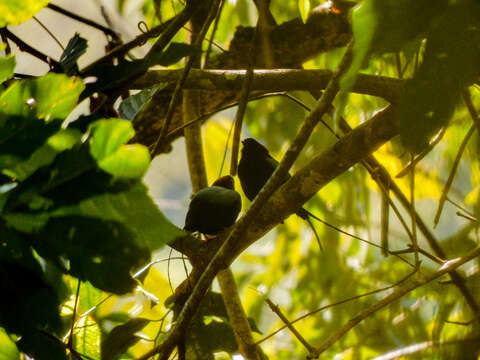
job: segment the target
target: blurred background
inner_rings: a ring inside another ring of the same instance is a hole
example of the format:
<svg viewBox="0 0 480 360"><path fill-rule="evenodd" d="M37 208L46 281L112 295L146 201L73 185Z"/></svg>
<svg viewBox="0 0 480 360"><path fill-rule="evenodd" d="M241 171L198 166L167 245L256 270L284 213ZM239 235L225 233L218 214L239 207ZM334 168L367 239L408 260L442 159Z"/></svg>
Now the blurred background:
<svg viewBox="0 0 480 360"><path fill-rule="evenodd" d="M283 325L264 302L267 297L282 307L287 315L292 319L325 305L362 293L393 284L409 273L411 269L393 256L383 257L381 251L317 223L325 250L321 253L308 226L296 217L292 216L248 249L232 266L241 291L242 300L248 315L254 318L261 334L254 334L259 339ZM468 322L466 306L452 286L433 283L411 293L400 301L368 319L334 347L328 358L343 359L368 359L394 347L429 340L434 332L446 337L469 330L452 324L444 324L438 330L439 318ZM415 177L416 208L451 258L458 256L478 245L478 227L456 214L458 208L447 202L438 226L433 228L433 220L441 193L470 119L465 107L459 107L441 143L417 165ZM375 243L380 244L380 193L375 183L361 166L357 165L329 184L306 205L307 209L333 225ZM102 24L106 24L102 10L125 43L141 34L138 25L142 20L150 28L163 20L170 18L182 6L174 1L132 0L55 0L54 4ZM156 203L164 214L177 226L182 227L191 194L191 188L183 139L175 141L171 152L156 157L144 179ZM307 113L295 103L283 98L268 98L249 103L242 137L253 136L268 147L275 158L280 159ZM158 263L150 272L144 287L160 299L160 304L152 308L142 294L113 298L104 303L99 312L125 311L131 316L160 318L167 313L161 304L185 277L184 263L168 247L154 255L154 260L177 259ZM106 39L102 32L48 9L44 9L35 17L50 30L64 46L77 33L88 40L88 52L79 59L80 69L105 54ZM236 108L217 114L203 126L204 144L209 182L228 172L229 150L227 139ZM296 324L299 331L313 342L319 342L361 310L382 297L382 293L327 310ZM480 178L478 168L478 134L468 144L449 194L452 201L476 213ZM230 0L226 3L215 41L226 49L237 25L252 26L256 24L256 10L251 0ZM57 60L63 51L37 21L31 20L9 30ZM344 109L344 116L352 127L364 122L387 104L383 99L351 94ZM302 358L307 352L284 330L261 345L271 359ZM394 177L408 162L409 156L395 139L379 149L375 155ZM336 139L319 124L294 167L294 171L335 143ZM48 71L48 66L13 46L17 61L16 74L41 75ZM389 239L391 249L405 249L410 241L396 216L390 211ZM397 76L394 56L385 55L372 61L364 72L386 76ZM335 50L316 57L304 65L307 69L334 69L344 50ZM272 10L279 22L300 16L297 2L273 1ZM463 267L476 295L480 299L480 286L478 282L478 262L473 262ZM313 97L305 93L295 91L294 95L310 107L314 105ZM396 179L404 194L409 194L409 180L407 176ZM151 344L141 341L132 352L136 355L142 354ZM152 44L148 43L130 54L141 58ZM428 270L436 269L437 265L427 258L422 258L422 265ZM88 103L79 106L71 117L88 112ZM478 88L473 88L472 95L475 105L480 104ZM186 41L188 33L185 29L174 41ZM145 334L152 338L156 330L146 327ZM428 248L425 239L419 234L420 246ZM250 203L242 194L243 211ZM336 126L333 118L326 118L329 125ZM224 152L227 160L222 168ZM407 212L400 210L407 219Z"/></svg>

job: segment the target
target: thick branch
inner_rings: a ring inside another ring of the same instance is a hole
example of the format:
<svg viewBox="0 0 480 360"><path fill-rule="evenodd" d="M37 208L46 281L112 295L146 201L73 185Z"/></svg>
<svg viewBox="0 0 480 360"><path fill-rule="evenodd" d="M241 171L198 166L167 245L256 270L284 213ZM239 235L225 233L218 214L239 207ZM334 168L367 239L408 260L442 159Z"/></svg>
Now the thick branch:
<svg viewBox="0 0 480 360"><path fill-rule="evenodd" d="M251 90L266 92L299 90L312 91L324 90L333 73L329 70L278 69L272 70L255 70L251 86ZM195 89L223 91L240 91L245 80L246 70L206 70L192 69L184 85L184 89ZM397 102L403 92L404 80L389 77L360 74L351 92L381 97L391 102ZM160 83L176 83L181 77L183 69L176 70L158 70L150 71L132 84L131 89L140 89Z"/></svg>

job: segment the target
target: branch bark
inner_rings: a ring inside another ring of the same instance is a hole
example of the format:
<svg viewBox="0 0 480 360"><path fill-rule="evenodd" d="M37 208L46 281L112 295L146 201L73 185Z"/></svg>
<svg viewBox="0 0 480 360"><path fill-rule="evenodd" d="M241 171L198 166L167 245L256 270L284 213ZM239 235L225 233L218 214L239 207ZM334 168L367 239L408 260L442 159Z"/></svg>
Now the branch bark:
<svg viewBox="0 0 480 360"><path fill-rule="evenodd" d="M271 70L265 69L260 70L255 69L251 86L251 90L266 92L291 91L295 90L316 91L325 89L333 74L331 70L276 69ZM196 89L220 91L240 91L245 80L246 70L206 70L192 69L184 85L184 89ZM356 93L381 97L390 102L397 102L402 94L405 80L390 77L371 75L359 74L357 79L351 91ZM131 89L142 89L160 83L175 83L180 79L183 69L174 70L151 70L131 84Z"/></svg>

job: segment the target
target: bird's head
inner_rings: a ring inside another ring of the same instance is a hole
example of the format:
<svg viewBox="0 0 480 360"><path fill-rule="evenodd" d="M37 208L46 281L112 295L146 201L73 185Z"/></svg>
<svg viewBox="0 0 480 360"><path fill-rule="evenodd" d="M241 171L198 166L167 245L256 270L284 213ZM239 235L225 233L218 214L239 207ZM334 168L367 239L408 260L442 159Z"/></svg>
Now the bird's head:
<svg viewBox="0 0 480 360"><path fill-rule="evenodd" d="M269 155L269 152L267 148L263 145L254 139L252 138L247 138L242 141L243 146L242 153L243 155L248 154L258 154Z"/></svg>
<svg viewBox="0 0 480 360"><path fill-rule="evenodd" d="M213 186L217 186L229 189L234 190L234 180L232 176L231 175L227 175L217 179L212 185Z"/></svg>

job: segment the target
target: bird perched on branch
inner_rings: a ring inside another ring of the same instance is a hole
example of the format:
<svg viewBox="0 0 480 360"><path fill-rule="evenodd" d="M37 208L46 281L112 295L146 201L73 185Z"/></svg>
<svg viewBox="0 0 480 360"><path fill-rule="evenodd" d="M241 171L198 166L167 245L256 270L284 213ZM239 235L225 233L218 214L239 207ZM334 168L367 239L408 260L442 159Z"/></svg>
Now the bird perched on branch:
<svg viewBox="0 0 480 360"><path fill-rule="evenodd" d="M184 230L193 232L196 231L206 235L216 235L225 229L233 225L241 209L241 197L234 189L234 180L232 176L228 175L219 178L209 187L199 190L193 197L190 203L185 222Z"/></svg>
<svg viewBox="0 0 480 360"><path fill-rule="evenodd" d="M252 201L271 176L279 164L269 153L268 149L253 138L247 138L242 141L243 146L240 161L238 167L238 174L242 188L247 198ZM309 217L318 218L303 208L296 211L296 215L305 220L311 228L318 242L321 250L323 249L318 235ZM282 180L282 184L291 177L288 173Z"/></svg>

